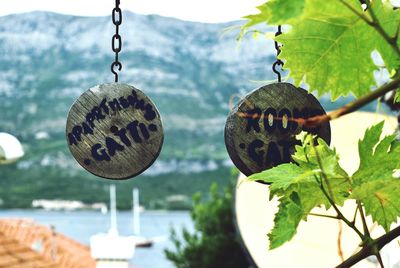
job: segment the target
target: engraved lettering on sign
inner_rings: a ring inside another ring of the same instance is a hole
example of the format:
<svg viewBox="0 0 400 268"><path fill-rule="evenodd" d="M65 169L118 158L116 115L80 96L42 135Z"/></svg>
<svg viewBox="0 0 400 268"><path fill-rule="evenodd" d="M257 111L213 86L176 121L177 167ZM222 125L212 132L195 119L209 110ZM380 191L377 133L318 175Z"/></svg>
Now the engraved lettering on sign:
<svg viewBox="0 0 400 268"><path fill-rule="evenodd" d="M263 113L260 108L255 108L245 112L246 124L246 131L248 134L252 131L259 132L262 130L271 135L278 137L283 134L294 134L298 127L296 119L301 118L305 119L311 116L320 115L324 113L321 109L315 109L304 108L300 110L294 107L293 112L286 108L283 108L278 111L276 109L269 107ZM276 166L282 163L287 163L291 161L290 148L297 144L301 144L300 141L294 139L290 140L283 139L279 140L272 140L268 143L256 138L247 145L242 142L239 146L241 149L246 150L248 157L254 161L259 167L270 166ZM307 131L310 133L317 133L319 129L318 127L310 129L302 126L302 130Z"/></svg>
<svg viewBox="0 0 400 268"><path fill-rule="evenodd" d="M227 150L232 161L241 172L248 176L276 166L282 163L286 163L292 161L291 155L295 152L295 145L299 143L296 139L296 135L303 131L314 134L323 139L329 144L331 135L329 122L325 122L319 125L315 128L308 128L303 125L304 120L311 117L326 114L323 108L315 97L302 88L298 88L288 83L282 82L266 85L254 90L247 95L233 107L226 121L224 136Z"/></svg>
<svg viewBox="0 0 400 268"><path fill-rule="evenodd" d="M144 116L145 122L140 122L134 119L123 127L119 128L113 125L110 128L110 135L104 137L104 143L96 143L91 146L90 155L83 161L86 166L90 165L92 160L101 161L111 161L112 157L120 152L124 151L126 147L130 147L135 143L141 143L149 139L153 133L158 131L157 125L151 122L156 118L157 114L152 104L146 102L138 97L136 91L132 89L132 93L129 96L110 99L105 98L96 106L92 107L85 117L85 121L73 126L71 131L67 134L68 140L70 146L77 146L82 142L84 137L94 135L97 127L103 120L116 114L117 113L126 109L136 109L142 111Z"/></svg>

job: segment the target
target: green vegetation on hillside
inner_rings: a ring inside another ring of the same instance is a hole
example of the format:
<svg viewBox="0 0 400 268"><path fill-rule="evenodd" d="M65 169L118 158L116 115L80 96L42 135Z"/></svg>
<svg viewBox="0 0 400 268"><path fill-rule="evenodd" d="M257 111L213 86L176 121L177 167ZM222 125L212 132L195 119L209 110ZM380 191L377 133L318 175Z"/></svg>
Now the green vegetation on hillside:
<svg viewBox="0 0 400 268"><path fill-rule="evenodd" d="M225 188L223 192L219 192L217 184L213 183L210 189L210 200L205 202L201 200L201 194L197 193L194 197L195 204L191 212L191 217L195 224L195 232L191 233L186 229L182 229L182 234L177 234L173 229L171 232L171 238L174 244L174 249L166 249L165 253L168 259L178 268L204 267L211 268L227 268L238 267L242 268L249 267L249 264L244 253L239 240L240 239L236 232L234 224L233 203L234 185L233 181Z"/></svg>

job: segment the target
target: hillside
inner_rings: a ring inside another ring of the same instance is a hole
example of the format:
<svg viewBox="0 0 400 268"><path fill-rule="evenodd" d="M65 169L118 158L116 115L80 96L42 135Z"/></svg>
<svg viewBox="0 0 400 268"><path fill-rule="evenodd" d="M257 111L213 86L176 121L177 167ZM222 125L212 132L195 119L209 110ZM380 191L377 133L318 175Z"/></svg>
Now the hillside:
<svg viewBox="0 0 400 268"><path fill-rule="evenodd" d="M135 179L118 183L119 206L126 208L130 207L130 191L133 186L141 188L141 200L147 207L156 208L164 207L166 196L181 194L191 196L195 191L206 191L213 180L225 184L229 178L231 163L228 159L223 140L223 130L231 96L242 95L261 84L250 81L274 79L270 68L275 56L272 42L268 42L263 38L256 39L246 38L241 45L236 40L237 30L222 35L224 29L242 23L214 24L193 23L157 16L145 16L125 12L121 30L123 46L120 56L123 66L120 81L134 85L152 98L161 113L165 131L165 141L161 155L152 167L142 175ZM27 154L20 162L9 166L0 166L0 198L4 207L28 207L33 199L78 199L87 202L106 201L109 181L95 177L82 169L70 155L64 136L65 123L69 107L77 97L87 89L97 84L111 82L113 77L109 70L113 57L110 42L114 30L110 17L77 17L44 12L34 12L0 18L0 131L12 133L22 141ZM324 103L328 110L333 107L324 97Z"/></svg>

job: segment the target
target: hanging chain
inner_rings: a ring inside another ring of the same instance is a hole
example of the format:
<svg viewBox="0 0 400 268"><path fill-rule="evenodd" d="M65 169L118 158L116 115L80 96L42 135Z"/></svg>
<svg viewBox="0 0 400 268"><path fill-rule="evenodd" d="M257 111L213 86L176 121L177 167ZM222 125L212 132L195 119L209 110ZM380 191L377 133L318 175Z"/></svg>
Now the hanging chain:
<svg viewBox="0 0 400 268"><path fill-rule="evenodd" d="M275 62L273 63L272 68L273 72L277 75L278 82L281 82L281 74L279 70L277 70L277 66L279 66L283 67L284 64L282 60L278 59L279 54L281 53L281 48L280 50L281 45L276 41L275 42L275 48L277 52L276 54L277 58ZM366 11L368 7L367 8L366 0L359 0L364 11ZM275 32L275 37L276 37L282 34L282 29L281 25L278 25L278 29L276 33Z"/></svg>
<svg viewBox="0 0 400 268"><path fill-rule="evenodd" d="M115 82L118 82L118 74L115 68L120 72L122 68L122 64L119 60L119 52L121 51L122 45L122 39L119 33L119 26L121 25L122 21L122 12L119 6L120 4L120 0L115 0L115 7L112 12L112 21L115 26L115 33L112 38L112 49L115 54L115 59L113 63L111 65L111 72L114 74L115 78Z"/></svg>
<svg viewBox="0 0 400 268"><path fill-rule="evenodd" d="M275 48L277 52L276 57L277 55L276 61L273 63L272 68L273 72L278 75L277 76L278 82L281 82L281 75L280 71L275 68L279 65L282 67L284 63L279 59L278 58L278 57L281 52L280 46L281 46L276 40L275 43ZM275 37L281 35L282 33L281 29L281 25L278 26L278 30L275 34Z"/></svg>

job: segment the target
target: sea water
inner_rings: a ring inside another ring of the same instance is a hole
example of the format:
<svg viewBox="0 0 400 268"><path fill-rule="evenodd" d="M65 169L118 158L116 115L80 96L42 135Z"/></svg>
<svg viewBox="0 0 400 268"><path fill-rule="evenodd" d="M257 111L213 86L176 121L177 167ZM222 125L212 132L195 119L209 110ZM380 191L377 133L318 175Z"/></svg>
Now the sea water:
<svg viewBox="0 0 400 268"><path fill-rule="evenodd" d="M179 232L185 226L189 231L193 231L193 224L190 218L189 212L154 211L146 211L140 214L141 236L149 238L156 238L157 242L150 248L137 248L134 257L131 261L135 268L166 268L173 267L172 263L167 260L163 251L166 248L173 248L172 244L169 240L170 229L173 228ZM85 245L89 245L90 236L101 232L106 233L110 227L110 219L109 214L105 214L95 211L55 211L33 210L0 210L0 218L28 218L33 219L38 223L47 226L54 225L57 231ZM118 212L117 221L118 219L118 230L120 235L133 235L133 218L131 212Z"/></svg>

